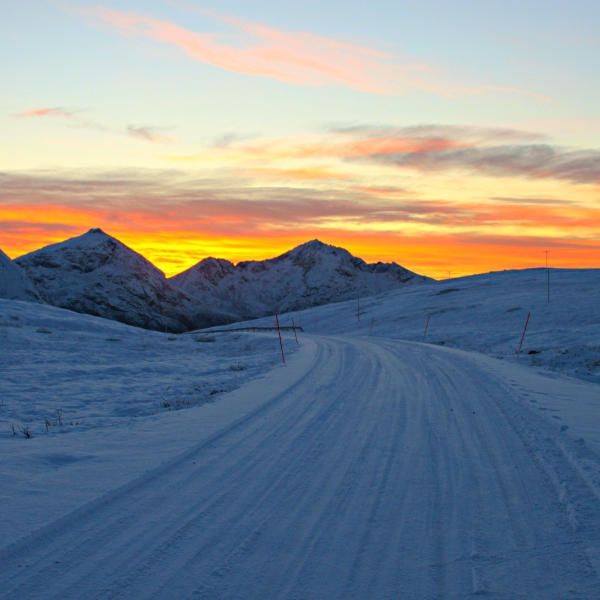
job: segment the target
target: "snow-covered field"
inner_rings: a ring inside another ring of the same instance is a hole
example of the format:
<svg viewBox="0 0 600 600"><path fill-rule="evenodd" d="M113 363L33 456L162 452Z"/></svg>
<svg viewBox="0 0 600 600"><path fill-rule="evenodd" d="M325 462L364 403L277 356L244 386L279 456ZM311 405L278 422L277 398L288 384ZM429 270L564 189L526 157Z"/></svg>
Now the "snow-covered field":
<svg viewBox="0 0 600 600"><path fill-rule="evenodd" d="M430 317L425 339L427 343L483 353L505 360L514 360L529 311L531 314L519 363L541 368L600 383L600 269L550 269L550 302L547 301L547 269L533 269L520 271L507 271L441 281L422 286L406 288L369 298L319 307L282 317L282 324L291 324L291 317L309 333L369 335L372 327L372 336L421 342L424 338L425 328ZM271 323L273 319L260 319L252 323ZM360 302L360 322L357 314Z"/></svg>
<svg viewBox="0 0 600 600"><path fill-rule="evenodd" d="M0 598L160 598L455 599L481 594L491 598L600 598L600 396L597 378L600 276L594 271L552 272L551 303L545 301L545 272L527 271L452 280L364 299L358 323L355 301L282 316L283 325L293 318L306 329L297 348L292 334L284 335L287 363L281 366L277 336L269 333L201 333L213 342L140 330L46 306L7 301L0 303L1 392L4 404L0 411ZM527 312L532 316L519 365L514 360ZM31 428L33 438L12 434L12 423ZM427 315L431 315L426 342L421 344Z"/></svg>
<svg viewBox="0 0 600 600"><path fill-rule="evenodd" d="M129 480L186 448L196 441L198 422L231 392L281 362L279 342L273 335L228 334L224 335L174 335L145 330L44 305L0 299L0 474L3 482L0 491L0 546L4 546L30 530ZM287 336L284 346L289 358L296 350L296 343ZM203 411L184 410L202 406ZM182 410L182 416L171 414Z"/></svg>

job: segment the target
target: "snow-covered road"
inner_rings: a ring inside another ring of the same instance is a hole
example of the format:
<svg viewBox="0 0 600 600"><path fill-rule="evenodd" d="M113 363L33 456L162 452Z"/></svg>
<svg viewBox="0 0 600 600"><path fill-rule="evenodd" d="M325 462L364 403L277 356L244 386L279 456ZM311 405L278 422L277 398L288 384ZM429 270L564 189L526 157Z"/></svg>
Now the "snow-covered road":
<svg viewBox="0 0 600 600"><path fill-rule="evenodd" d="M482 593L491 598L597 598L600 591L600 487L590 465L600 465L595 449L523 401L517 382L506 379L506 364L458 351L390 339L314 336L301 351L314 353L303 373L282 392L269 396L265 379L265 403L164 467L49 531L15 548L0 561L0 594L1 598L318 599L452 599Z"/></svg>

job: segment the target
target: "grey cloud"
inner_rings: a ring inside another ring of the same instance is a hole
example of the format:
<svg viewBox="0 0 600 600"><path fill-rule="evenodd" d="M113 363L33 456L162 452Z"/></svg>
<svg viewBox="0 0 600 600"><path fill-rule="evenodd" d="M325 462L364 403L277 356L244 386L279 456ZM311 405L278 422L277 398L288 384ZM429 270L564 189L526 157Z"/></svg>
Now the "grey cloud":
<svg viewBox="0 0 600 600"><path fill-rule="evenodd" d="M152 142L157 142L170 141L173 139L159 132L165 128L159 128L147 126L137 126L129 125L126 129L126 134L132 137Z"/></svg>
<svg viewBox="0 0 600 600"><path fill-rule="evenodd" d="M579 184L600 183L600 150L583 150L575 151L545 144L512 145L474 147L424 152L413 152L370 155L364 159L372 162L419 169L425 171L440 171L445 169L460 168L490 176L503 177L520 176L537 179L542 178L552 178L570 181Z"/></svg>
<svg viewBox="0 0 600 600"><path fill-rule="evenodd" d="M83 173L0 173L0 204L42 205L51 202L86 210L111 210L114 214L112 219L119 220L121 212L133 210L164 216L166 223L170 217L177 218L184 214L197 223L213 223L216 228L220 219L231 230L231 222L241 217L239 228L256 227L275 222L279 225L319 224L328 219L337 218L369 223L418 222L441 223L466 218L471 214L468 210L441 201L391 200L360 190L325 190L309 188L261 187L249 187L231 186L231 182L212 179L188 181L180 173L172 171L129 170L104 173L93 172Z"/></svg>
<svg viewBox="0 0 600 600"><path fill-rule="evenodd" d="M421 124L416 126L400 127L365 125L337 125L330 126L326 130L332 133L348 134L361 139L367 139L371 137L387 137L391 139L412 139L416 138L429 139L437 139L441 138L456 141L482 143L488 143L496 141L529 142L541 141L548 137L543 134L509 128L503 128L430 124Z"/></svg>

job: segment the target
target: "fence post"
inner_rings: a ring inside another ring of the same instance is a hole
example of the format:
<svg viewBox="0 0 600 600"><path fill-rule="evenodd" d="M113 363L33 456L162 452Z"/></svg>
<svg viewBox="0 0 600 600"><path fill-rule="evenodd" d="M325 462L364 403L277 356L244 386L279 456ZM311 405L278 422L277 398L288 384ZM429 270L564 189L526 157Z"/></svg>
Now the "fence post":
<svg viewBox="0 0 600 600"><path fill-rule="evenodd" d="M529 320L530 316L530 312L528 312L528 313L524 329L520 343L518 351L516 358L516 363L518 360L521 352L524 339Z"/></svg>
<svg viewBox="0 0 600 600"><path fill-rule="evenodd" d="M430 320L430 316L432 315L428 315L427 323L426 324L424 333L423 338L423 343L425 340L425 338L427 331Z"/></svg>
<svg viewBox="0 0 600 600"><path fill-rule="evenodd" d="M278 316L275 312L276 324L279 337L280 345L282 356L283 364L285 364L285 359L283 346L281 333L279 323Z"/></svg>
<svg viewBox="0 0 600 600"><path fill-rule="evenodd" d="M295 323L293 318L292 317L292 321L294 332L297 345L299 345L297 336Z"/></svg>

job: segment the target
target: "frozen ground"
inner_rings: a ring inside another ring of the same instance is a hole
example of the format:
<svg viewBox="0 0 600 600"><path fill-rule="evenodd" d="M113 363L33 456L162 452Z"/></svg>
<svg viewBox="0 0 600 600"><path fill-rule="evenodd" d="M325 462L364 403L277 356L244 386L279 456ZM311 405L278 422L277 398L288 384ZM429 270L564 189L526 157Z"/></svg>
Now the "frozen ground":
<svg viewBox="0 0 600 600"><path fill-rule="evenodd" d="M505 360L514 360L528 313L531 315L519 363L600 383L600 269L550 269L550 302L547 301L547 273L545 268L519 271L507 271L435 282L424 286L412 287L360 300L360 322L357 315L358 301L333 304L282 316L282 323L288 325L292 318L309 333L369 335L372 327L372 336L422 342L424 337L425 327L430 316L426 339L427 343L483 353ZM252 323L271 323L271 319L260 319Z"/></svg>
<svg viewBox="0 0 600 600"><path fill-rule="evenodd" d="M278 341L272 334L215 334L216 342L195 342L187 337L149 333L48 307L5 302L0 311L8 324L0 342L4 358L21 362L4 368L1 385L13 394L4 409L0 450L0 540L0 598L153 598L460 599L476 595L500 599L588 599L600 597L600 398L598 384L528 365L532 358L571 348L586 348L592 358L597 326L594 310L598 287L595 272L563 273L574 289L550 303L537 301L535 271L517 275L510 293L510 273L433 284L425 295L409 291L366 300L359 324L354 303L324 307L293 316L314 332L301 335L297 352L293 336L286 335L287 366L278 364ZM77 389L83 396L84 425L52 425L47 433L39 414L25 412L32 399L50 413L60 406L77 406ZM527 311L532 311L531 339L526 338L527 360L515 365L514 355ZM194 406L170 412L153 393L158 389L165 398L200 398ZM12 434L10 426L16 417L37 427L32 438ZM227 390L206 403L206 392L193 390L198 381ZM402 335L421 339L427 313L432 314L427 344L399 340ZM590 359L575 355L564 369L573 372ZM50 340L63 334L62 360ZM493 356L454 349L451 345L478 349ZM236 364L249 364L244 372L228 369ZM593 379L591 368L577 375ZM70 357L80 366L67 369Z"/></svg>
<svg viewBox="0 0 600 600"><path fill-rule="evenodd" d="M0 472L3 482L0 489L0 547L26 532L125 482L187 447L195 441L195 427L227 394L281 362L279 341L271 335L228 334L206 335L174 335L145 330L48 306L0 299ZM296 344L288 338L284 344L289 357L295 352ZM194 407L204 407L199 413L188 410ZM181 411L187 414L181 417L169 413ZM26 440L24 433L28 431L32 437Z"/></svg>

